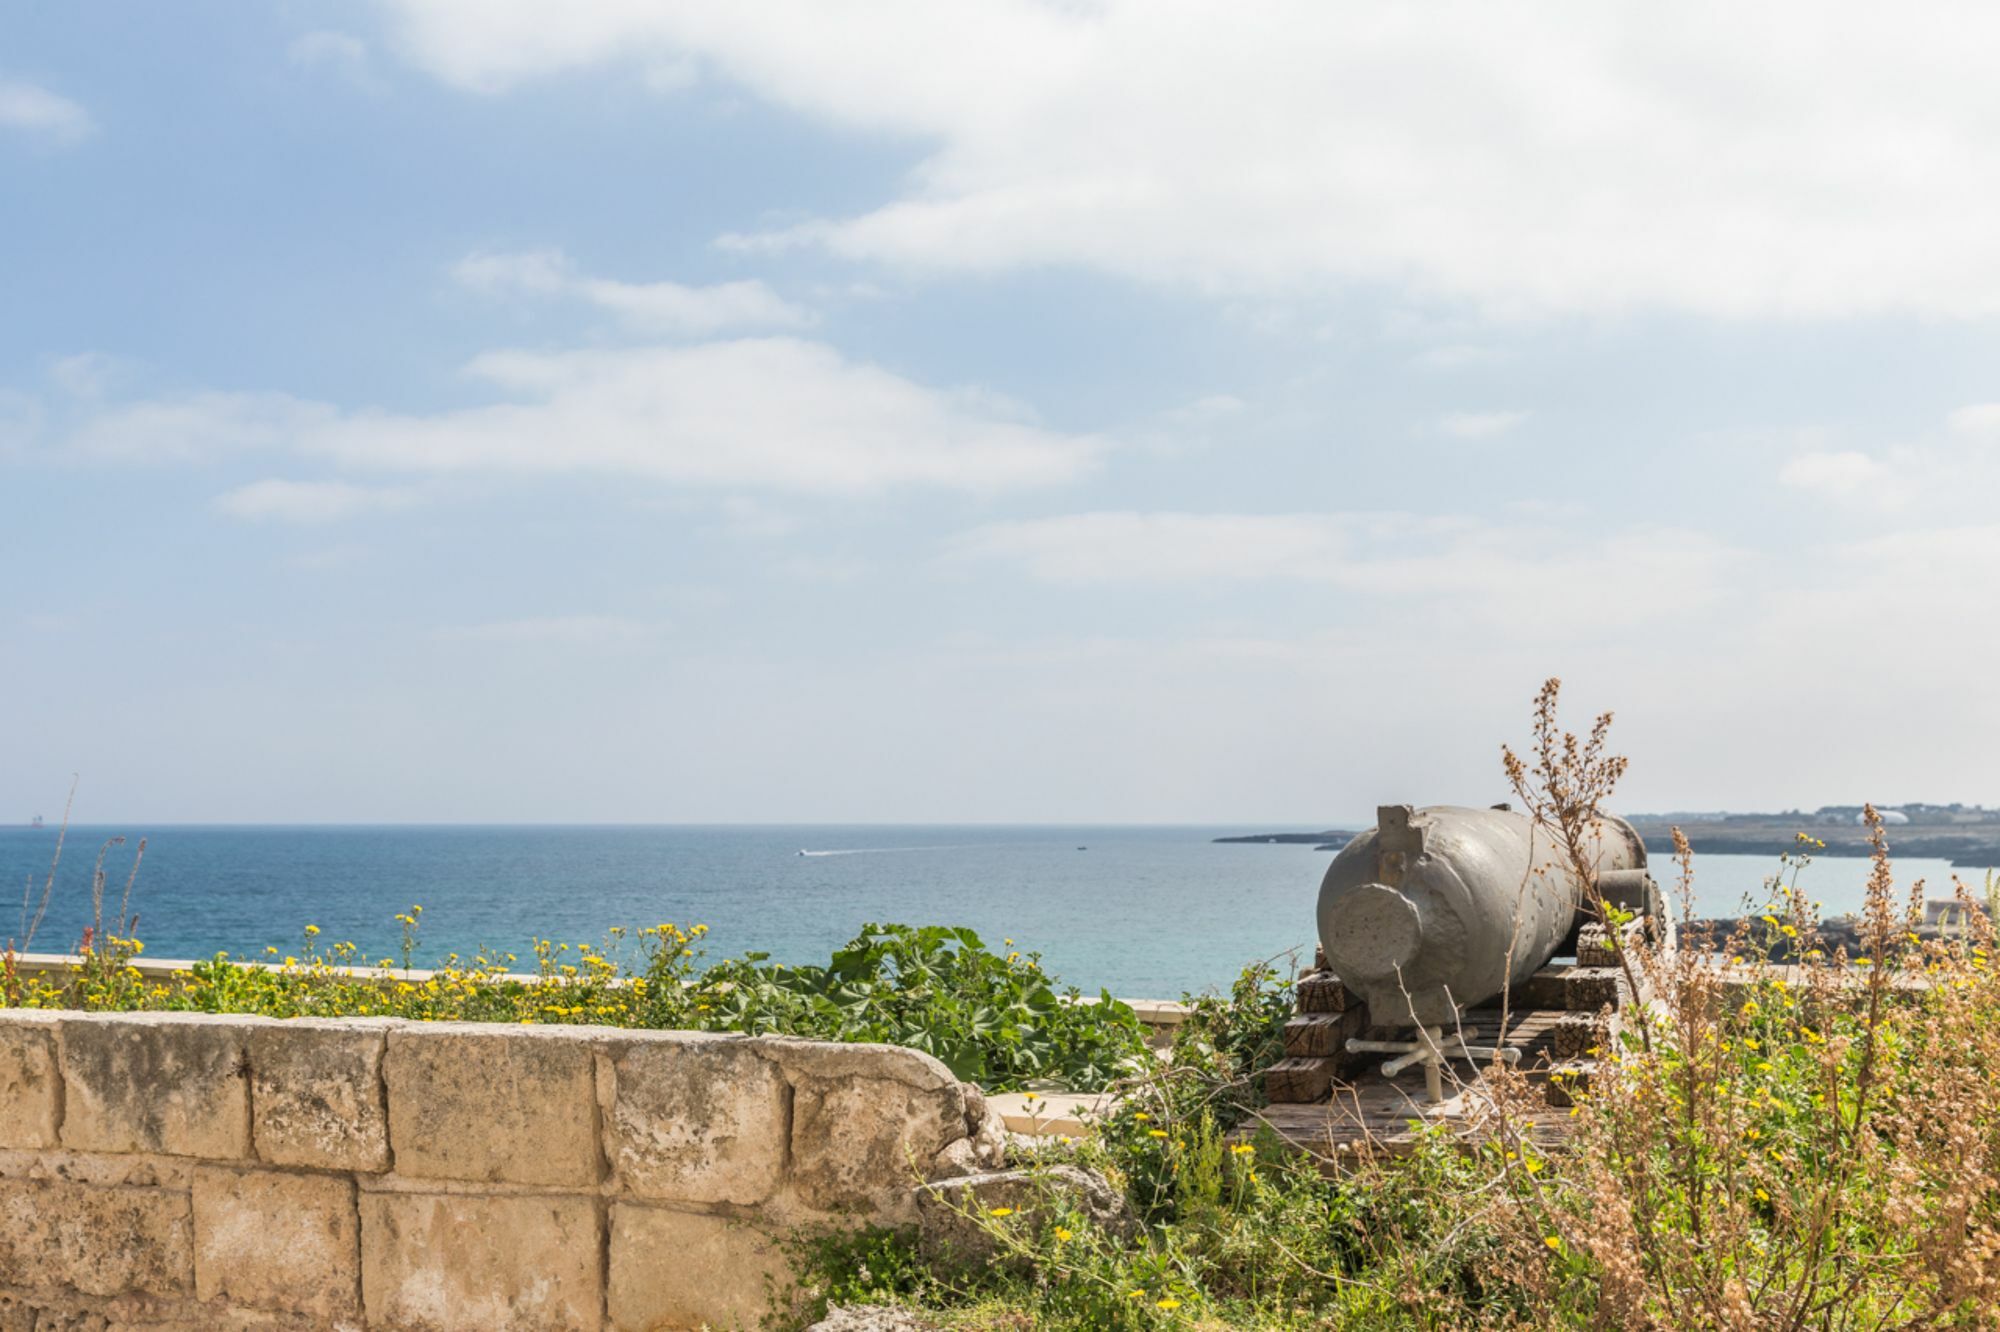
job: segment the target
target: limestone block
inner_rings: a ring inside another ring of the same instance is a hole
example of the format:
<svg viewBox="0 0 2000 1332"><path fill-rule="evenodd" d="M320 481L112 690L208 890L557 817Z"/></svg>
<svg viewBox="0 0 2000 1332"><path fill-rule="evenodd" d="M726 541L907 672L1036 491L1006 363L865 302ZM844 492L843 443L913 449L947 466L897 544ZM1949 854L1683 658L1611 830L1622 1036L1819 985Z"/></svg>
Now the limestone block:
<svg viewBox="0 0 2000 1332"><path fill-rule="evenodd" d="M44 1015L9 1011L0 1017L0 1149L38 1149L56 1146L61 1103L54 1020Z"/></svg>
<svg viewBox="0 0 2000 1332"><path fill-rule="evenodd" d="M621 1188L642 1197L690 1202L753 1205L765 1200L779 1184L786 1156L791 1090L780 1068L743 1039L694 1033L664 1033L617 1047L611 1058L605 1127L605 1152Z"/></svg>
<svg viewBox="0 0 2000 1332"><path fill-rule="evenodd" d="M249 1036L254 1140L258 1157L273 1164L368 1172L382 1172L389 1167L388 1117L381 1072L389 1022L377 1020L334 1021L295 1019L253 1028Z"/></svg>
<svg viewBox="0 0 2000 1332"><path fill-rule="evenodd" d="M82 1151L151 1152L225 1160L245 1158L250 1152L249 1103L245 1035L262 1019L182 1013L134 1013L64 1017L57 1024L65 1103L61 1131L63 1146Z"/></svg>
<svg viewBox="0 0 2000 1332"><path fill-rule="evenodd" d="M478 1024L412 1024L390 1030L383 1070L388 1092L390 1138L397 1172L405 1176L538 1185L594 1186L599 1176L592 1035L564 1028Z"/></svg>
<svg viewBox="0 0 2000 1332"><path fill-rule="evenodd" d="M939 1323L904 1309L881 1305L830 1307L825 1317L808 1328L805 1332L939 1332Z"/></svg>
<svg viewBox="0 0 2000 1332"><path fill-rule="evenodd" d="M196 1163L187 1158L161 1155L80 1153L63 1150L48 1149L29 1151L0 1149L0 1178L47 1180L92 1184L103 1187L129 1186L186 1191L190 1186Z"/></svg>
<svg viewBox="0 0 2000 1332"><path fill-rule="evenodd" d="M593 1332L600 1327L603 1292L598 1209L595 1198L516 1195L365 1193L360 1198L363 1301L369 1326L442 1332Z"/></svg>
<svg viewBox="0 0 2000 1332"><path fill-rule="evenodd" d="M176 1190L99 1186L64 1181L0 1179L0 1285L68 1286L87 1295L107 1297L131 1292L167 1297L187 1293L193 1288L192 1226L189 1194Z"/></svg>
<svg viewBox="0 0 2000 1332"><path fill-rule="evenodd" d="M948 1266L980 1266L997 1261L1002 1250L986 1226L997 1223L1028 1236L1062 1212L1073 1213L1110 1234L1129 1237L1136 1224L1123 1196L1099 1173L1064 1163L1049 1167L986 1173L928 1183L913 1192L918 1207L919 1249L929 1261Z"/></svg>
<svg viewBox="0 0 2000 1332"><path fill-rule="evenodd" d="M196 1292L202 1300L222 1300L234 1305L306 1315L322 1323L359 1314L359 1227L353 1181L338 1176L202 1166L195 1171L192 1190Z"/></svg>
<svg viewBox="0 0 2000 1332"><path fill-rule="evenodd" d="M967 1135L965 1090L941 1063L917 1052L893 1046L847 1045L762 1037L756 1043L780 1060L793 1086L792 1179L797 1199L818 1212L851 1214L887 1224L914 1219L911 1185L931 1174L932 1163L949 1144Z"/></svg>
<svg viewBox="0 0 2000 1332"><path fill-rule="evenodd" d="M608 1304L610 1327L617 1332L655 1332L660 1329L759 1328L774 1299L784 1302L791 1280L791 1271L777 1238L739 1220L627 1203L614 1203L611 1209Z"/></svg>

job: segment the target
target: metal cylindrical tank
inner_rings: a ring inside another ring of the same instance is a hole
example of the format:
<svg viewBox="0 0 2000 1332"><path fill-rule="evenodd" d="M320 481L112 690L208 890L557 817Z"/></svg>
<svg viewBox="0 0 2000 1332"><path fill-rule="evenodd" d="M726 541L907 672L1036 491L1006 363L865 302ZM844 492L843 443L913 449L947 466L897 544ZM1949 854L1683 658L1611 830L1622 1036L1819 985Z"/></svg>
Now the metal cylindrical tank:
<svg viewBox="0 0 2000 1332"><path fill-rule="evenodd" d="M1338 853L1323 879L1318 904L1318 929L1329 965L1349 989L1363 996L1377 1026L1438 1026L1453 1023L1457 1009L1484 1001L1533 974L1553 957L1577 924L1584 891L1556 839L1527 815L1500 808L1382 806L1376 828L1357 837ZM1606 816L1593 840L1591 859L1597 873L1641 869L1646 862L1643 840L1624 820Z"/></svg>

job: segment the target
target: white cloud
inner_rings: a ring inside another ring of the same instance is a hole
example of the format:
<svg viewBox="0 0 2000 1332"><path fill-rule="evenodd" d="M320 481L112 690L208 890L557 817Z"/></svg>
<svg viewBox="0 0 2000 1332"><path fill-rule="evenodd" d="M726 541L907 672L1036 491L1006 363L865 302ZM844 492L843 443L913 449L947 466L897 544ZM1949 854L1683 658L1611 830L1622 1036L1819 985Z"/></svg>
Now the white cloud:
<svg viewBox="0 0 2000 1332"><path fill-rule="evenodd" d="M348 411L279 394L204 393L126 403L94 404L56 438L74 456L124 462L207 462L247 452L292 452L363 471L436 475L487 472L541 475L598 474L696 486L823 493L863 493L901 487L994 491L1070 482L1092 470L1109 443L1100 437L1059 432L1017 419L1012 403L975 392L934 389L809 341L771 338L676 346L552 352L494 352L474 359L467 372L502 398L488 405L426 413Z"/></svg>
<svg viewBox="0 0 2000 1332"><path fill-rule="evenodd" d="M630 640L644 636L650 628L642 622L628 617L613 615L582 614L514 619L440 628L435 635L440 639L495 643L572 644L597 644Z"/></svg>
<svg viewBox="0 0 2000 1332"><path fill-rule="evenodd" d="M78 454L103 460L139 463L201 463L242 452L280 448L329 425L338 415L332 407L276 393L232 393L211 391L104 406L86 415L66 437L67 447Z"/></svg>
<svg viewBox="0 0 2000 1332"><path fill-rule="evenodd" d="M525 252L475 253L456 264L453 275L465 287L488 295L575 299L596 306L641 332L706 336L730 328L802 328L815 321L811 311L781 298L762 281L746 280L697 287L671 282L629 283L581 275L562 251L546 249Z"/></svg>
<svg viewBox="0 0 2000 1332"><path fill-rule="evenodd" d="M776 338L669 347L541 353L497 352L475 359L470 372L518 401L427 415L357 414L310 433L306 447L357 468L439 473L481 470L530 473L597 472L689 484L823 492L862 492L902 486L995 490L1070 481L1092 468L1104 442L1002 419L874 366L850 362L822 344Z"/></svg>
<svg viewBox="0 0 2000 1332"><path fill-rule="evenodd" d="M1983 439L2000 439L2000 403L1985 403L1970 405L1953 411L1948 418L1949 428L1955 433Z"/></svg>
<svg viewBox="0 0 2000 1332"><path fill-rule="evenodd" d="M374 73L367 43L349 33L332 30L313 30L300 35L289 44L287 52L290 61L295 67L330 71L359 88L375 92L381 85Z"/></svg>
<svg viewBox="0 0 2000 1332"><path fill-rule="evenodd" d="M2000 203L2000 158L1991 147L2000 101L1989 54L2000 42L2000 10L1961 6L1948 21L1916 22L1903 10L1785 0L1759 6L1496 6L1476 0L1387 8L1360 0L1292 0L1245 22L1239 7L1107 0L1092 5L901 3L829 7L804 0L753 6L614 0L551 6L530 0L391 0L401 51L440 79L485 93L580 68L698 61L773 103L828 123L931 145L903 194L866 212L739 239L746 244L812 244L849 256L919 267L983 270L1058 262L1211 290L1285 293L1323 284L1385 284L1503 312L1614 312L1654 306L1724 317L1849 315L1890 311L1973 316L2000 312L2000 254L1987 235Z"/></svg>
<svg viewBox="0 0 2000 1332"><path fill-rule="evenodd" d="M1154 513L1112 511L988 524L956 537L947 549L951 561L995 561L1014 565L1045 581L1077 585L1288 580L1395 598L1428 608L1448 607L1490 623L1542 623L1564 588L1616 586L1619 594L1594 605L1589 624L1636 623L1701 607L1723 592L1726 575L1747 557L1707 534L1682 529L1639 526L1604 536L1563 527L1489 523L1471 518L1386 512L1264 514Z"/></svg>
<svg viewBox="0 0 2000 1332"><path fill-rule="evenodd" d="M89 136L95 129L92 117L83 106L37 85L21 81L0 78L0 129L16 130L58 145L72 144Z"/></svg>
<svg viewBox="0 0 2000 1332"><path fill-rule="evenodd" d="M249 483L220 494L214 502L218 511L244 520L312 524L330 523L370 512L407 508L418 500L415 494L407 489L362 486L335 480L303 482L272 478Z"/></svg>
<svg viewBox="0 0 2000 1332"><path fill-rule="evenodd" d="M1934 525L1966 504L1983 505L1985 497L2000 491L2000 453L1989 446L2000 437L2000 404L1978 404L1948 413L1943 433L1911 443L1896 444L1874 451L1830 448L1811 440L1780 467L1778 478L1782 484L1824 498L1887 514L1923 503L1928 520Z"/></svg>
<svg viewBox="0 0 2000 1332"><path fill-rule="evenodd" d="M1512 430L1525 422L1530 414L1520 411L1453 412L1440 418L1437 427L1442 433L1455 438L1471 440L1491 438Z"/></svg>
<svg viewBox="0 0 2000 1332"><path fill-rule="evenodd" d="M1872 493L1880 494L1894 475L1885 464L1868 454L1854 450L1808 452L1798 455L1787 462L1778 473L1781 483L1799 489L1844 499Z"/></svg>

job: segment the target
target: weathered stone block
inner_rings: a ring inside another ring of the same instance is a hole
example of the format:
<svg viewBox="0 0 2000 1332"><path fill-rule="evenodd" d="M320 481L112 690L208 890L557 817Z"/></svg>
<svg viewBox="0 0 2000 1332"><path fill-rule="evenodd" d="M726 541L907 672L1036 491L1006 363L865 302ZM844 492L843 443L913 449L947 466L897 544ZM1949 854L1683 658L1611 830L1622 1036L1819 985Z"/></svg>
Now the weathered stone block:
<svg viewBox="0 0 2000 1332"><path fill-rule="evenodd" d="M921 1252L935 1264L982 1267L1001 1258L1001 1244L987 1227L997 1224L1019 1235L1033 1235L1060 1211L1074 1211L1110 1235L1129 1236L1136 1224L1121 1194L1099 1173L1064 1163L1044 1168L990 1172L930 1183L915 1190ZM994 1218L997 1209L1006 1215Z"/></svg>
<svg viewBox="0 0 2000 1332"><path fill-rule="evenodd" d="M224 1160L248 1157L251 1146L245 1033L261 1019L178 1013L136 1013L64 1017L56 1023L65 1100L61 1132L62 1145L79 1151L152 1152Z"/></svg>
<svg viewBox="0 0 2000 1332"><path fill-rule="evenodd" d="M0 1016L0 1148L36 1149L54 1147L57 1142L61 1097L54 1019L24 1012L8 1012Z"/></svg>
<svg viewBox="0 0 2000 1332"><path fill-rule="evenodd" d="M193 1289L192 1226L188 1193L173 1190L97 1186L63 1181L0 1179L0 1285L71 1287L87 1295L105 1297L129 1293L163 1296L182 1295Z"/></svg>
<svg viewBox="0 0 2000 1332"><path fill-rule="evenodd" d="M203 1166L196 1170L192 1190L196 1292L202 1300L221 1300L237 1306L302 1314L322 1323L359 1314L359 1226L353 1181L337 1176Z"/></svg>
<svg viewBox="0 0 2000 1332"><path fill-rule="evenodd" d="M941 1150L966 1134L964 1089L939 1061L917 1052L892 1046L847 1045L760 1037L756 1044L779 1060L793 1086L792 1180L797 1199L818 1212L854 1214L887 1224L914 1218L911 1186L926 1177Z"/></svg>
<svg viewBox="0 0 2000 1332"><path fill-rule="evenodd" d="M370 1020L332 1021L296 1019L252 1028L249 1036L254 1140L258 1157L273 1164L371 1172L385 1171L389 1165L388 1116L381 1070L390 1023Z"/></svg>
<svg viewBox="0 0 2000 1332"><path fill-rule="evenodd" d="M369 1326L442 1332L592 1332L600 1327L603 1294L598 1206L595 1198L571 1197L364 1193L360 1198L363 1302Z"/></svg>
<svg viewBox="0 0 2000 1332"><path fill-rule="evenodd" d="M777 1238L739 1220L617 1202L611 1207L608 1304L610 1327L617 1332L654 1332L658 1329L757 1328L775 1300L783 1301L792 1276Z"/></svg>
<svg viewBox="0 0 2000 1332"><path fill-rule="evenodd" d="M758 1204L771 1195L781 1180L787 1147L791 1090L780 1068L743 1039L696 1033L666 1033L616 1047L609 1060L610 1076L606 1097L605 1152L620 1187L642 1197L704 1203Z"/></svg>
<svg viewBox="0 0 2000 1332"><path fill-rule="evenodd" d="M568 1029L478 1024L414 1024L390 1030L383 1070L388 1092L390 1141L399 1175L467 1181L579 1186L596 1184L599 1174L592 1036Z"/></svg>

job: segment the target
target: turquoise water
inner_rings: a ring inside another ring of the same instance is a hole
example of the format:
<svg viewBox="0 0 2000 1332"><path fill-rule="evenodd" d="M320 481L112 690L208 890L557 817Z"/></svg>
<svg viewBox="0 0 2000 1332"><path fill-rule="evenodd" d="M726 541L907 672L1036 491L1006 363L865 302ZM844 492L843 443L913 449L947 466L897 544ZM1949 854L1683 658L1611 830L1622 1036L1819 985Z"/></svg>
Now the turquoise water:
<svg viewBox="0 0 2000 1332"><path fill-rule="evenodd" d="M764 950L783 962L822 959L866 921L969 924L997 948L1008 938L1066 981L1131 997L1167 997L1225 984L1245 962L1310 947L1317 885L1332 854L1295 845L1215 845L1212 838L1262 830L1240 827L753 826L711 827L185 827L72 829L38 952L69 948L88 922L91 866L104 839L122 833L150 838L133 898L149 957L200 957L223 951L261 958L266 945L297 953L303 925L320 925L322 941L352 939L372 958L396 953L400 933L393 917L416 902L425 906L421 960L486 947L526 954L533 936L596 943L610 926L706 922L712 953ZM1729 913L1775 866L1767 857L1700 857L1696 896L1703 912ZM42 886L55 832L0 828L0 884ZM1809 867L1805 886L1835 913L1858 902L1867 862L1826 860ZM1946 890L1951 871L1940 862L1911 861L1898 868ZM129 863L130 843L107 858L112 911ZM19 933L17 897L0 904L0 942Z"/></svg>

